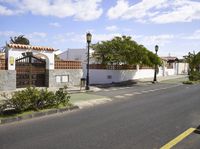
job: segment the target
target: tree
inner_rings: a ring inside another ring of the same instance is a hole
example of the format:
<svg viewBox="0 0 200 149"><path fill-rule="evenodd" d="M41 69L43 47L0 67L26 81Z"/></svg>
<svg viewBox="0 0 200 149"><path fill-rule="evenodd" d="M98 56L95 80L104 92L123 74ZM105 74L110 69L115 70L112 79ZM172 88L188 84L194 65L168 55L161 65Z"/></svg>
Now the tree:
<svg viewBox="0 0 200 149"><path fill-rule="evenodd" d="M60 57L56 54L54 54L54 59L57 60L61 60Z"/></svg>
<svg viewBox="0 0 200 149"><path fill-rule="evenodd" d="M19 44L30 45L30 41L26 38L25 39L24 35L19 35L21 36L15 36L14 38L10 37L10 43L13 44Z"/></svg>
<svg viewBox="0 0 200 149"><path fill-rule="evenodd" d="M93 56L93 58L97 61L102 64L108 64L112 63L119 64L127 64L131 65L138 64L152 66L156 65L154 64L161 65L161 62L158 56L153 53L145 48L143 45L139 45L136 41L132 40L130 36L123 36L121 37L115 37L111 40L99 42L97 44L93 44L92 47L94 51Z"/></svg>
<svg viewBox="0 0 200 149"><path fill-rule="evenodd" d="M200 63L200 53L199 51L196 55L195 52L191 53L189 52L187 56L185 56L185 59L186 61L189 65L189 71L192 72L197 71L195 70L199 71Z"/></svg>

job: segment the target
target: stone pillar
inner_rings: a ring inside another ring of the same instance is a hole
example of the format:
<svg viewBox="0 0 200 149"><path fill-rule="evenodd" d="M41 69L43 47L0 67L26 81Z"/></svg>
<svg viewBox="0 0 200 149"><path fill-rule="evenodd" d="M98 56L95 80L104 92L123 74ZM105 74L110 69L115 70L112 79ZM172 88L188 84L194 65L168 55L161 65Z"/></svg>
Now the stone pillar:
<svg viewBox="0 0 200 149"><path fill-rule="evenodd" d="M16 90L16 71L14 70L0 70L0 91L3 91Z"/></svg>

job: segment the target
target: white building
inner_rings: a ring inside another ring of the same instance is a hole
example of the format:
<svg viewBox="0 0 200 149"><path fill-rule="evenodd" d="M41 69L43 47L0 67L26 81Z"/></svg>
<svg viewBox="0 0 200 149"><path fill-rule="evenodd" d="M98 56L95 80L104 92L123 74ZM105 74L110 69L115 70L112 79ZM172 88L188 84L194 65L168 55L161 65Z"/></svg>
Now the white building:
<svg viewBox="0 0 200 149"><path fill-rule="evenodd" d="M69 49L63 52L58 55L61 60L75 60L80 61L82 62L83 74L83 78L86 78L86 74L87 58L88 50L83 48L78 48L80 49ZM91 56L94 51L91 48L90 51L90 64L94 63L96 61L92 58L91 57Z"/></svg>

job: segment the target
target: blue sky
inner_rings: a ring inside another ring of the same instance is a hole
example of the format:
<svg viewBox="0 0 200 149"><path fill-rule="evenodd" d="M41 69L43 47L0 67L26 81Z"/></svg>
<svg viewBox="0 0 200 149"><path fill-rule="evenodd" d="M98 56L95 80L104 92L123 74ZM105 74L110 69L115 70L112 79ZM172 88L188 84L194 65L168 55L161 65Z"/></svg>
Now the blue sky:
<svg viewBox="0 0 200 149"><path fill-rule="evenodd" d="M159 55L162 56L169 56L168 55L181 57L191 51L200 52L200 0L0 0L0 46L4 46L6 41L9 42L10 37L17 36L22 34L29 39L32 45L52 47L56 49L65 50L69 48L85 48L86 44L85 37L86 32L90 31L93 34L92 43L104 40L109 40L116 36L126 35L131 37L140 44L142 44L150 50L154 52L154 46L159 44Z"/></svg>

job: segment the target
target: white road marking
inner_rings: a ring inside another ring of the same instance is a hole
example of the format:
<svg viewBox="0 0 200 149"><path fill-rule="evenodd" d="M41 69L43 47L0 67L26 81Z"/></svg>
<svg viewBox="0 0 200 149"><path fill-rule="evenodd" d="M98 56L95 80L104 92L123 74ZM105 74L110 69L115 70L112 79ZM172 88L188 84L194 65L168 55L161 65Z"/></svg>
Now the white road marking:
<svg viewBox="0 0 200 149"><path fill-rule="evenodd" d="M112 91L116 91L118 89L112 89Z"/></svg>
<svg viewBox="0 0 200 149"><path fill-rule="evenodd" d="M118 95L113 97L117 98L124 98L124 96Z"/></svg>
<svg viewBox="0 0 200 149"><path fill-rule="evenodd" d="M106 89L102 90L106 92L111 91L107 89Z"/></svg>
<svg viewBox="0 0 200 149"><path fill-rule="evenodd" d="M135 94L123 94L126 96L133 96Z"/></svg>
<svg viewBox="0 0 200 149"><path fill-rule="evenodd" d="M85 107L94 106L94 105L103 104L107 102L112 101L112 99L108 98L100 98L102 99L97 99L85 101L82 101L74 103L75 105L79 106L80 110L81 109Z"/></svg>
<svg viewBox="0 0 200 149"><path fill-rule="evenodd" d="M143 93L138 92L135 92L133 93L138 95Z"/></svg>

